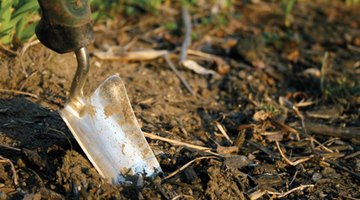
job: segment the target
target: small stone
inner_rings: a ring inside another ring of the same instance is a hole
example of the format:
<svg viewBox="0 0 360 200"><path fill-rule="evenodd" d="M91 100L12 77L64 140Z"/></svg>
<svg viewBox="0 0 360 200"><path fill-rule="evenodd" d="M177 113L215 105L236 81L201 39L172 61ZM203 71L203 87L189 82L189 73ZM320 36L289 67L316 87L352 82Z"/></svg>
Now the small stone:
<svg viewBox="0 0 360 200"><path fill-rule="evenodd" d="M248 155L248 159L251 160L255 160L256 157L252 154L250 152Z"/></svg>
<svg viewBox="0 0 360 200"><path fill-rule="evenodd" d="M312 175L312 179L314 182L318 182L322 177L322 175L320 173L316 172Z"/></svg>
<svg viewBox="0 0 360 200"><path fill-rule="evenodd" d="M250 162L246 156L240 155L235 155L233 156L227 157L224 162L225 165L230 168L236 169L240 169L244 167L249 165L250 163Z"/></svg>

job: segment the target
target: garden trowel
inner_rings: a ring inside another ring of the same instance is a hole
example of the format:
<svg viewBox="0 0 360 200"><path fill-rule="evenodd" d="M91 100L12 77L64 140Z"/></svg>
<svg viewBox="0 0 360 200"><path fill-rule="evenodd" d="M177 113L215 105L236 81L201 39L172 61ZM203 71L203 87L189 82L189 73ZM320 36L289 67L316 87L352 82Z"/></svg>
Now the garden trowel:
<svg viewBox="0 0 360 200"><path fill-rule="evenodd" d="M114 184L121 183L132 182L141 176L154 176L162 171L160 166L148 144L142 132L134 114L123 83L119 76L115 75L111 76L101 83L95 91L90 96L86 97L83 94L83 90L89 69L89 57L85 47L93 41L91 21L91 12L87 0L38 0L42 11L42 17L36 29L36 33L40 41L49 48L59 53L64 53L74 51L76 55L78 66L71 88L69 99L65 106L59 113L91 162L100 174Z"/></svg>

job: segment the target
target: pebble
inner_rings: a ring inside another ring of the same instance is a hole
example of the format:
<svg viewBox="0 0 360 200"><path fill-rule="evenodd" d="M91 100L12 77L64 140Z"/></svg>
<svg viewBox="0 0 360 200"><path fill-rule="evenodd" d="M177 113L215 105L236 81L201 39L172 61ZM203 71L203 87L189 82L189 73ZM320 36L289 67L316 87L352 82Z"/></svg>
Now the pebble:
<svg viewBox="0 0 360 200"><path fill-rule="evenodd" d="M320 173L316 172L312 175L312 179L314 182L318 182L322 177L322 175Z"/></svg>
<svg viewBox="0 0 360 200"><path fill-rule="evenodd" d="M253 154L249 153L248 155L248 159L252 161L256 159L256 158Z"/></svg>
<svg viewBox="0 0 360 200"><path fill-rule="evenodd" d="M250 162L246 156L240 155L232 155L234 156L228 157L226 158L224 162L225 165L230 168L236 169L240 169L244 167L249 165L250 163Z"/></svg>

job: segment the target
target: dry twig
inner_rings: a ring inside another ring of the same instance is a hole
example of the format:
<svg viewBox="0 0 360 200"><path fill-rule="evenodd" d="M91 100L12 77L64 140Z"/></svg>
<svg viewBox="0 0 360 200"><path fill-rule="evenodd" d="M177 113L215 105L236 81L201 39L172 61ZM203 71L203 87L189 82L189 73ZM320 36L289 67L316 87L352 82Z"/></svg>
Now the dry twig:
<svg viewBox="0 0 360 200"><path fill-rule="evenodd" d="M316 138L310 137L310 141L313 142L317 143L319 146L314 148L315 149L321 148L329 153L333 153L334 151L328 148L315 139Z"/></svg>
<svg viewBox="0 0 360 200"><path fill-rule="evenodd" d="M278 141L275 141L277 147L283 159L289 164L293 166L295 166L299 164L307 161L311 159L313 157L311 156L304 158L298 160L294 162L288 159L284 154L281 149Z"/></svg>
<svg viewBox="0 0 360 200"><path fill-rule="evenodd" d="M270 120L273 125L277 127L282 129L284 131L290 133L292 133L296 135L296 139L299 141L300 140L300 136L299 132L295 129L279 121L274 120Z"/></svg>
<svg viewBox="0 0 360 200"><path fill-rule="evenodd" d="M94 55L98 58L102 60L106 60L115 61L119 60L122 61L147 61L157 59L163 56L169 52L166 50L155 50L151 49L134 51L128 52L122 52L120 53L115 51L120 51L115 49L119 48L116 46L114 47L110 47L108 51L106 52L94 52Z"/></svg>
<svg viewBox="0 0 360 200"><path fill-rule="evenodd" d="M137 61L147 61L157 59L161 57L163 57L171 69L180 80L187 90L194 96L196 96L195 92L193 91L191 87L185 79L180 73L175 66L171 60L169 55L170 53L166 50L145 50L129 52L123 53L119 55L113 52L114 48L110 48L110 50L106 52L94 52L94 55L100 59L105 60L110 60L114 61L116 60Z"/></svg>
<svg viewBox="0 0 360 200"><path fill-rule="evenodd" d="M213 155L220 156L220 155L213 152L211 152L211 148L195 145L179 141L166 138L159 136L156 135L151 133L143 132L145 136L146 137L151 139L158 140L170 143L171 144L177 146L184 146L193 149L201 151L212 154Z"/></svg>
<svg viewBox="0 0 360 200"><path fill-rule="evenodd" d="M280 192L275 192L267 190L258 190L249 195L249 197L251 200L255 200L261 198L263 195L268 194L272 195L276 195L276 198L282 198L296 191L300 190L304 190L304 189L309 187L313 187L316 185L301 185L301 186L294 188L286 192L278 193Z"/></svg>
<svg viewBox="0 0 360 200"><path fill-rule="evenodd" d="M191 87L185 79L176 68L172 61L170 59L168 54L165 54L164 56L165 60L170 67L173 71L177 77L178 77L185 87L192 95L196 97L197 96L194 91L193 91Z"/></svg>
<svg viewBox="0 0 360 200"><path fill-rule="evenodd" d="M24 67L23 70L24 72L23 73L27 76L25 76L26 78L25 79L22 83L18 89L18 90L22 91L20 90L24 90L23 89L29 80L39 72L38 70L34 70L31 74L27 74L26 70L25 69Z"/></svg>
<svg viewBox="0 0 360 200"><path fill-rule="evenodd" d="M288 186L291 186L295 180L297 176L297 175L299 172L300 171L296 170L293 177Z"/></svg>
<svg viewBox="0 0 360 200"><path fill-rule="evenodd" d="M267 193L267 190L256 190L256 191L250 194L249 195L249 199L252 200L256 200L260 198Z"/></svg>
<svg viewBox="0 0 360 200"><path fill-rule="evenodd" d="M0 163L8 163L12 166L11 167L13 174L14 184L17 185L18 185L18 178L17 173L15 169L15 167L11 160L8 159L3 157L4 156L0 156Z"/></svg>
<svg viewBox="0 0 360 200"><path fill-rule="evenodd" d="M4 144L0 144L0 148L4 148L15 151L21 152L21 149L14 147L9 146Z"/></svg>
<svg viewBox="0 0 360 200"><path fill-rule="evenodd" d="M186 60L187 54L187 50L191 43L192 26L191 21L191 17L189 12L186 6L182 6L182 10L181 11L184 25L185 33L184 40L182 44L180 58L180 63L182 63Z"/></svg>
<svg viewBox="0 0 360 200"><path fill-rule="evenodd" d="M7 52L7 53L13 55L11 56L16 56L17 54L17 52L12 50L9 48L0 43L0 49L1 49Z"/></svg>
<svg viewBox="0 0 360 200"><path fill-rule="evenodd" d="M348 159L355 157L360 155L360 151L357 151L357 152L350 154L344 157L345 160Z"/></svg>
<svg viewBox="0 0 360 200"><path fill-rule="evenodd" d="M189 195L185 195L182 194L178 195L173 198L172 199L172 200L183 199L195 199L195 198Z"/></svg>
<svg viewBox="0 0 360 200"><path fill-rule="evenodd" d="M348 43L347 48L353 51L360 52L360 48L349 44Z"/></svg>
<svg viewBox="0 0 360 200"><path fill-rule="evenodd" d="M26 78L27 77L30 75L26 72L26 69L23 63L23 57L27 50L31 47L40 43L41 42L37 39L36 38L35 34L34 36L29 39L29 40L23 47L20 51L20 55L19 53L20 59L20 64L22 68L23 72Z"/></svg>
<svg viewBox="0 0 360 200"><path fill-rule="evenodd" d="M230 143L231 144L233 144L233 142L229 136L228 135L224 128L219 122L215 121L216 126L223 135Z"/></svg>
<svg viewBox="0 0 360 200"><path fill-rule="evenodd" d="M199 51L188 49L187 52L190 55L201 57L212 61L218 65L218 66L222 66L224 68L228 68L229 70L230 66L226 63L226 61L222 60L224 59L220 57L215 55L206 53Z"/></svg>
<svg viewBox="0 0 360 200"><path fill-rule="evenodd" d="M172 173L167 176L162 180L164 180L168 179L174 176L178 173L182 171L190 165L195 162L203 159L215 159L218 157L212 156L207 156L205 157L200 157L196 158L193 160L187 163Z"/></svg>
<svg viewBox="0 0 360 200"><path fill-rule="evenodd" d="M220 75L216 72L213 70L204 68L204 67L200 65L196 62L193 60L186 60L182 62L182 66L193 71L198 74L205 75L209 75L209 74L214 76L215 77L219 77Z"/></svg>
<svg viewBox="0 0 360 200"><path fill-rule="evenodd" d="M301 113L296 105L293 105L292 108L295 114L300 118L301 126L306 136L308 136L308 134L305 124L305 118L303 114Z"/></svg>
<svg viewBox="0 0 360 200"><path fill-rule="evenodd" d="M11 93L24 95L38 99L40 98L36 95L31 93L30 93L17 90L5 89L0 89L0 94L1 92L6 93Z"/></svg>
<svg viewBox="0 0 360 200"><path fill-rule="evenodd" d="M305 126L308 131L313 134L321 135L326 136L337 137L345 139L360 139L360 128L358 127L334 127L318 123L315 123L307 120L306 122L305 120Z"/></svg>
<svg viewBox="0 0 360 200"><path fill-rule="evenodd" d="M272 194L277 195L277 198L282 198L294 192L294 191L303 190L306 188L310 187L314 187L316 185L310 184L312 185L301 185L298 187L292 189L284 193L280 193L268 191L269 194Z"/></svg>

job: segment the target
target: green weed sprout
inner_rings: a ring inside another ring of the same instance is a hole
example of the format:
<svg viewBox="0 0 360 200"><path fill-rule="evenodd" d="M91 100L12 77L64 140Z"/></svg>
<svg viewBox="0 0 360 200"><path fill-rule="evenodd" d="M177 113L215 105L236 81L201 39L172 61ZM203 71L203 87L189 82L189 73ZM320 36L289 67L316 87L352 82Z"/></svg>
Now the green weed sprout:
<svg viewBox="0 0 360 200"><path fill-rule="evenodd" d="M296 2L296 0L281 0L281 2L283 9L285 17L284 21L284 25L287 27L289 27L291 24L291 13L293 9Z"/></svg>
<svg viewBox="0 0 360 200"><path fill-rule="evenodd" d="M21 41L25 41L34 35L36 23L34 23L38 18L38 12L39 6L37 0L0 0L0 43L4 44L8 44L12 42L15 38Z"/></svg>

